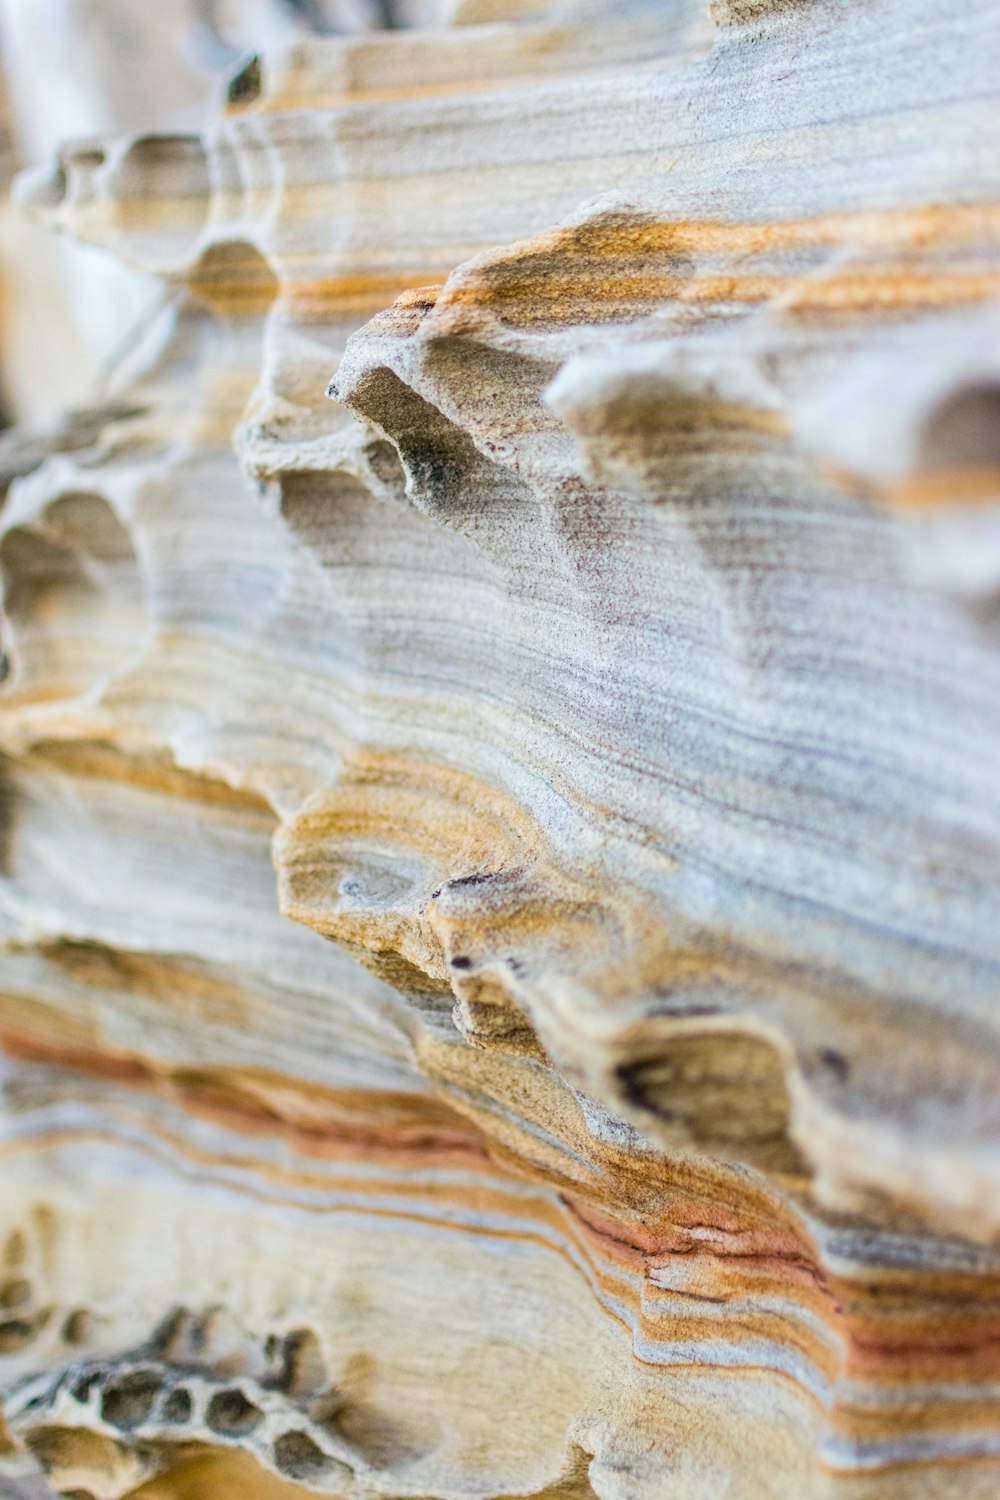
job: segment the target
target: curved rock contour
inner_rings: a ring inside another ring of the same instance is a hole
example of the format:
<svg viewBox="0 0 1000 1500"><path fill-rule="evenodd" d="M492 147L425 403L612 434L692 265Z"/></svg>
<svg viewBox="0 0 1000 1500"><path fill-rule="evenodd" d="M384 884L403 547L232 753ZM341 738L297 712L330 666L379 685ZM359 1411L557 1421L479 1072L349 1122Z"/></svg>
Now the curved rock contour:
<svg viewBox="0 0 1000 1500"><path fill-rule="evenodd" d="M209 131L79 144L17 187L26 211L165 280L172 291L95 408L13 454L1 528L5 852L0 887L5 1257L0 1344L7 1471L81 1497L312 1493L348 1497L599 1496L601 1500L980 1500L1000 1483L1000 1107L996 1005L1000 976L1000 32L989 0L457 5L450 27L305 43L244 65Z"/></svg>

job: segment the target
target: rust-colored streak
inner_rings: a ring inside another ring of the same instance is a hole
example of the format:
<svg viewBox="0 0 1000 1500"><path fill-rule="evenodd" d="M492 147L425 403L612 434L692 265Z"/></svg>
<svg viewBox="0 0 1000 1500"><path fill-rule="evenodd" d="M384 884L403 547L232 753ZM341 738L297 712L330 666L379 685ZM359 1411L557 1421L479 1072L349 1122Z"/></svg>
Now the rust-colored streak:
<svg viewBox="0 0 1000 1500"><path fill-rule="evenodd" d="M660 1161L651 1170L660 1185L658 1207L638 1211L616 1190L613 1170L604 1181L605 1201L599 1206L564 1190L554 1197L547 1175L527 1160L516 1161L443 1100L381 1092L324 1090L260 1070L155 1068L132 1056L40 1039L7 1027L0 1035L0 1044L10 1056L158 1094L237 1133L285 1140L295 1149L299 1165L265 1167L271 1194L310 1185L315 1169L308 1162L334 1161L357 1170L337 1182L352 1193L372 1192L365 1165L395 1166L405 1173L392 1187L398 1209L370 1205L372 1216L412 1218L450 1233L455 1227L446 1206L494 1221L461 1225L462 1232L532 1243L583 1271L609 1316L650 1343L711 1345L720 1339L775 1340L835 1386L846 1377L856 1386L918 1392L906 1410L838 1399L827 1415L832 1429L849 1441L874 1442L907 1433L988 1432L998 1422L996 1401L971 1389L967 1399L940 1403L925 1395L929 1386L948 1379L988 1385L1000 1378L1000 1277L974 1273L860 1271L850 1278L827 1273L819 1249L785 1206L750 1183L743 1203L720 1200L717 1168L700 1182L684 1165ZM516 1217L531 1216L535 1229L502 1226L513 1207L504 1188L506 1181L535 1184L538 1196L516 1199ZM737 1379L789 1379L774 1369L738 1367L729 1372ZM218 1160L178 1139L174 1149L207 1167ZM459 1166L473 1180L427 1177L428 1170ZM420 1181L405 1174L418 1166Z"/></svg>

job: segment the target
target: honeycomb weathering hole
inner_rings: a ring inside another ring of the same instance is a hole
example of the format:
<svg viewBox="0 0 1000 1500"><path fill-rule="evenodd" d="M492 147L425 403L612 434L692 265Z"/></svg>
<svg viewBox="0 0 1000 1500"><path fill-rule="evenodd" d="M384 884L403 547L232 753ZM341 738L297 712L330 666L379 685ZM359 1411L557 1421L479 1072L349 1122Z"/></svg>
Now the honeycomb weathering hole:
<svg viewBox="0 0 1000 1500"><path fill-rule="evenodd" d="M163 1419L167 1422L180 1425L188 1423L191 1419L193 1406L190 1394L184 1387L178 1387L169 1393L164 1402L162 1410Z"/></svg>
<svg viewBox="0 0 1000 1500"><path fill-rule="evenodd" d="M135 139L111 174L108 193L116 208L119 228L132 240L139 254L153 262L170 263L183 260L195 244L205 222L209 208L210 182L205 150L198 137L185 135L150 135Z"/></svg>
<svg viewBox="0 0 1000 1500"><path fill-rule="evenodd" d="M161 1374L153 1369L134 1371L120 1377L103 1392L101 1400L101 1414L103 1419L113 1426L127 1430L139 1426L148 1419L162 1383Z"/></svg>
<svg viewBox="0 0 1000 1500"><path fill-rule="evenodd" d="M926 469L946 469L976 467L1000 467L1000 384L968 385L953 393L937 406L924 425L921 447L921 468Z"/></svg>
<svg viewBox="0 0 1000 1500"><path fill-rule="evenodd" d="M237 1437L248 1435L261 1423L263 1413L239 1389L220 1391L211 1398L206 1415L207 1424L212 1430L222 1435Z"/></svg>
<svg viewBox="0 0 1000 1500"><path fill-rule="evenodd" d="M144 630L143 591L131 537L106 500L96 495L75 492L55 500L35 521L13 527L0 541L0 567L9 646L13 645L12 693L15 698L37 701L82 694L126 662Z"/></svg>
<svg viewBox="0 0 1000 1500"><path fill-rule="evenodd" d="M292 1478L306 1480L320 1474L331 1462L307 1433L294 1430L285 1433L276 1439L274 1446L274 1462L279 1471Z"/></svg>
<svg viewBox="0 0 1000 1500"><path fill-rule="evenodd" d="M244 241L235 240L218 243L207 248L188 277L188 284L195 297L222 315L242 317L265 314L278 294L278 280L269 263L254 246Z"/></svg>
<svg viewBox="0 0 1000 1500"><path fill-rule="evenodd" d="M259 55L254 54L243 62L229 80L226 92L226 102L231 109L244 108L256 102L263 92L263 72L261 59Z"/></svg>
<svg viewBox="0 0 1000 1500"><path fill-rule="evenodd" d="M292 1395L308 1395L322 1388L326 1383L326 1371L318 1340L311 1330L303 1328L290 1331L285 1338L282 1353L281 1386Z"/></svg>

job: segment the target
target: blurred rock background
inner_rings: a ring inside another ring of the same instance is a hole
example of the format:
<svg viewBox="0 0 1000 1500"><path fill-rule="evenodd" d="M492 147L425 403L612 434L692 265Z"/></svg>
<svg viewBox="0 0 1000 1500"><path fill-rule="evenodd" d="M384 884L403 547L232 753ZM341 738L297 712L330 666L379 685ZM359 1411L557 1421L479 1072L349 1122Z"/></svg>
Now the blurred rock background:
<svg viewBox="0 0 1000 1500"><path fill-rule="evenodd" d="M12 176L22 167L49 162L62 142L135 132L197 130L218 101L222 83L248 52L279 46L307 34L341 34L412 23L433 8L416 0L0 0L0 199L0 397L3 422L45 427L65 410L86 402L101 374L164 295L161 284L130 271L103 253L61 241L25 222L13 211L7 197Z"/></svg>

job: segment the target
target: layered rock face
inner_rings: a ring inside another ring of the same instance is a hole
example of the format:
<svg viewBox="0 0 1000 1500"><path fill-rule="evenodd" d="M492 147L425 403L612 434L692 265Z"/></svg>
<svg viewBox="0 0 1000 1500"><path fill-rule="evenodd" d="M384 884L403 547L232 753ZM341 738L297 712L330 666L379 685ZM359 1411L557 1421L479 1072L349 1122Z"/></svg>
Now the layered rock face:
<svg viewBox="0 0 1000 1500"><path fill-rule="evenodd" d="M3 581L0 1352L3 1487L84 1497L590 1497L613 1500L989 1500L1000 1484L1000 20L993 0L621 0L566 5L459 0L408 30L299 41L244 61L206 131L88 139L16 184L20 212L109 252L165 288L90 403L50 429L6 438L0 560Z"/></svg>

